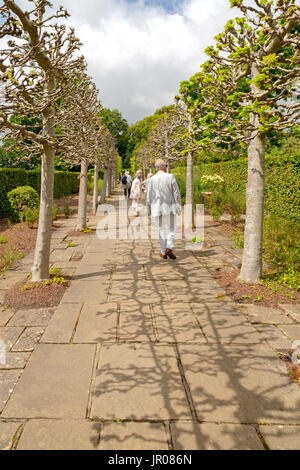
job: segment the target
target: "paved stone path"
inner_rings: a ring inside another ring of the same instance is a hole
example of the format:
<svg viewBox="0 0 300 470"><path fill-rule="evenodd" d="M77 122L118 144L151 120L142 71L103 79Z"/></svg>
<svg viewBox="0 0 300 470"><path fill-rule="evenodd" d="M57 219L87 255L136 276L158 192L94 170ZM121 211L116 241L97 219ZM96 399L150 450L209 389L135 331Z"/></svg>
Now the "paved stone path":
<svg viewBox="0 0 300 470"><path fill-rule="evenodd" d="M257 307L237 307L209 274L211 269L222 266L239 266L242 253L231 248L232 244L207 217L206 230L207 249L203 254L186 251L184 241L176 241L177 262L160 260L157 240L100 240L94 235L73 238L75 248L68 248L67 234L74 227L75 219L66 220L53 235L51 262L73 276L73 281L58 308L15 312L0 309L0 339L6 343L8 350L6 364L0 366L0 449L149 449L153 450L212 449L300 449L300 388L289 381L285 365L276 356L276 348L290 348L293 340L300 339L300 306L283 306L277 310ZM13 271L0 281L0 293L4 294L9 285L21 279L30 269L33 256L29 256ZM89 225L95 227L102 217L90 217ZM117 207L119 193L115 194L109 202Z"/></svg>

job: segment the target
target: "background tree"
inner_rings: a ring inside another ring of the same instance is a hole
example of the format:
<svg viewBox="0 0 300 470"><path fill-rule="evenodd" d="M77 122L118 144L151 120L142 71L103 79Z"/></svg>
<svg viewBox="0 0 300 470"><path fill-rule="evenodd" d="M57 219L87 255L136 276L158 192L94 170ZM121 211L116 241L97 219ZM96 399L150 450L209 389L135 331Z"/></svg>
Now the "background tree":
<svg viewBox="0 0 300 470"><path fill-rule="evenodd" d="M75 37L73 29L67 32L65 26L54 22L67 17L68 13L61 7L57 12L46 16L46 9L52 5L46 0L32 0L33 7L31 11L25 11L12 0L3 0L0 12L3 21L0 27L0 38L8 40L7 45L0 53L0 62L1 80L5 87L5 99L0 106L1 113L0 124L0 129L7 131L6 138L19 141L23 143L30 142L27 146L30 155L41 155L42 164L40 212L37 240L32 275L32 281L38 281L49 278L49 267L54 177L54 165L56 145L55 132L57 110L59 106L59 100L68 93L69 76L71 72L83 68L82 58L74 58L74 53L80 48L80 41ZM30 125L16 123L11 120L12 114L25 117L32 116L38 119L39 131L33 132Z"/></svg>
<svg viewBox="0 0 300 470"><path fill-rule="evenodd" d="M129 126L127 121L122 115L120 111L116 109L112 110L105 108L101 114L103 122L107 127L111 133L116 139L116 145L118 152L124 162L126 157L127 145L127 134Z"/></svg>

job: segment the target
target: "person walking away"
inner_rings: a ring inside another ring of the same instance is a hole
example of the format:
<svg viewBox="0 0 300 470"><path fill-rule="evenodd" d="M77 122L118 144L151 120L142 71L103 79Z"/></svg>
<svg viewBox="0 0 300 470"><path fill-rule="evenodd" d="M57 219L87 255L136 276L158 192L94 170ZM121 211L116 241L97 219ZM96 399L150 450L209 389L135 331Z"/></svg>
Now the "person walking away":
<svg viewBox="0 0 300 470"><path fill-rule="evenodd" d="M145 193L147 193L149 183L150 179L154 176L152 175L154 174L150 173L147 175L147 179L142 183L143 188Z"/></svg>
<svg viewBox="0 0 300 470"><path fill-rule="evenodd" d="M182 210L180 191L174 175L167 173L167 163L163 160L157 160L155 166L156 174L149 180L147 194L147 205L151 212L151 216L157 219L156 220L161 250L160 257L164 259L170 258L175 261L176 257L173 251L176 231L176 215L180 215ZM165 226L167 224L168 234L166 237Z"/></svg>
<svg viewBox="0 0 300 470"><path fill-rule="evenodd" d="M138 217L140 212L142 209L142 194L143 196L142 189L142 171L140 170L136 173L134 181L132 182L131 195L130 197L132 201L132 208L133 208L135 212L135 216Z"/></svg>
<svg viewBox="0 0 300 470"><path fill-rule="evenodd" d="M122 175L121 181L124 192L125 200L130 198L131 190L131 186L132 182L130 174L127 170L123 176Z"/></svg>

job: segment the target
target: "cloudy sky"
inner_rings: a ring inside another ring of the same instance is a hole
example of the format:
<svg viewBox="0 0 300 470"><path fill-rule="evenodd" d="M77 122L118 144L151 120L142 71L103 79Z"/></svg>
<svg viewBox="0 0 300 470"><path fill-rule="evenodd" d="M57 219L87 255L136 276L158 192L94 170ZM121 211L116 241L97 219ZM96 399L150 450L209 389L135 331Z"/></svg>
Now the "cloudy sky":
<svg viewBox="0 0 300 470"><path fill-rule="evenodd" d="M71 14L70 23L84 44L83 51L89 65L89 72L99 88L102 101L105 107L118 108L130 123L153 113L157 108L172 103L174 95L178 92L180 82L186 79L199 70L200 64L205 60L204 49L212 43L213 37L223 29L225 23L230 17L237 16L238 12L230 9L228 0L53 0L54 5L63 4ZM23 4L28 4L27 0L18 0Z"/></svg>

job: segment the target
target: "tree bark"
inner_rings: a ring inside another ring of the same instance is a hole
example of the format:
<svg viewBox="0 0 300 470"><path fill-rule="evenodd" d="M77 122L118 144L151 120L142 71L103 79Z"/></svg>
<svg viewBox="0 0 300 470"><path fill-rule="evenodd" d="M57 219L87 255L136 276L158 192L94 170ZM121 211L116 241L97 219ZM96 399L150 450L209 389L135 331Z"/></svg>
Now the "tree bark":
<svg viewBox="0 0 300 470"><path fill-rule="evenodd" d="M108 177L107 194L109 196L111 196L112 192L112 171L110 168L108 171Z"/></svg>
<svg viewBox="0 0 300 470"><path fill-rule="evenodd" d="M38 229L32 273L32 281L37 282L50 279L49 269L52 222L53 195L54 189L54 171L55 149L44 143L43 150L41 176L40 207ZM55 125L55 112L53 108L49 107L43 111L43 126L45 134L54 137ZM50 77L47 84L47 89L50 95L55 90L56 84L54 79Z"/></svg>
<svg viewBox="0 0 300 470"><path fill-rule="evenodd" d="M93 202L93 210L94 214L96 214L98 205L98 190L99 172L98 165L95 165L94 168L94 183Z"/></svg>
<svg viewBox="0 0 300 470"><path fill-rule="evenodd" d="M250 142L248 150L248 171L247 194L247 206L245 232L245 242L241 272L240 271L239 280L251 283L257 283L261 279L262 271L263 233L264 211L265 177L265 155L266 135L259 132L260 124L258 114L252 114L251 119L254 126L253 137ZM252 80L260 73L255 63L252 67ZM254 95L260 93L256 86L252 84Z"/></svg>
<svg viewBox="0 0 300 470"><path fill-rule="evenodd" d="M41 184L39 221L34 260L32 271L32 281L37 282L49 279L49 266L51 241L52 219L53 196L54 182L54 168L55 150L44 145L44 153L42 157Z"/></svg>
<svg viewBox="0 0 300 470"><path fill-rule="evenodd" d="M186 185L186 204L189 205L190 209L188 212L188 219L189 220L185 221L186 226L191 227L195 226L194 225L194 213L193 209L194 197L193 185L194 187L194 177L193 160L193 156L191 152L189 152L187 156L187 164Z"/></svg>
<svg viewBox="0 0 300 470"><path fill-rule="evenodd" d="M88 164L87 162L84 158L81 162L80 188L79 192L78 213L77 225L76 230L81 231L85 229L87 225L87 216L86 218L87 212L87 176Z"/></svg>
<svg viewBox="0 0 300 470"><path fill-rule="evenodd" d="M107 183L108 175L108 171L106 168L104 171L103 182L101 196L100 203L103 204L105 203L106 194L107 190Z"/></svg>

